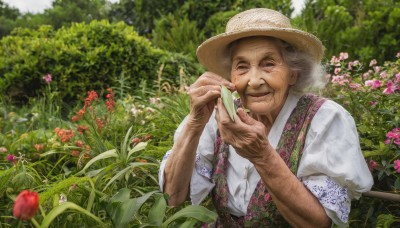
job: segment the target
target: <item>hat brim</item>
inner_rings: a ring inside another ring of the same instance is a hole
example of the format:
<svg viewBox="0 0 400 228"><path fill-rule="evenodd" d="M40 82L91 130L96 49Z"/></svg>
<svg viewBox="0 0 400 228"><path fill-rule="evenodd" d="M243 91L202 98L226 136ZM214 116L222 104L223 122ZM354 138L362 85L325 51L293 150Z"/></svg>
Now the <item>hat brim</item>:
<svg viewBox="0 0 400 228"><path fill-rule="evenodd" d="M215 73L229 80L230 80L230 59L231 57L228 48L229 44L239 39L247 37L258 36L266 36L278 38L287 42L297 49L309 53L315 62L320 63L324 53L324 48L320 40L312 34L304 32L300 30L289 28L272 28L252 28L230 33L223 33L213 37L205 41L198 47L196 52L198 60L207 70Z"/></svg>

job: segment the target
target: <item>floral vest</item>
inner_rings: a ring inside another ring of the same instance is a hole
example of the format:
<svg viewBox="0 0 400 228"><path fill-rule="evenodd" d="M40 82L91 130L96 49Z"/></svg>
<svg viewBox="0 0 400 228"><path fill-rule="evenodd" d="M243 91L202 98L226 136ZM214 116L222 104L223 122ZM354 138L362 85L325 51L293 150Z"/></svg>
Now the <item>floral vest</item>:
<svg viewBox="0 0 400 228"><path fill-rule="evenodd" d="M229 153L228 144L224 143L218 133L214 155L213 181L215 186L211 193L212 199L219 216L217 222L210 227L223 227L227 228L242 227L291 227L280 214L275 205L272 201L267 189L261 179L258 183L249 203L246 215L240 218L231 215L227 206L228 198L228 189L226 177L226 169L228 153ZM301 157L308 129L313 117L325 100L325 99L312 94L306 94L300 98L299 102L287 121L278 144L276 150L294 174L296 174L298 165Z"/></svg>

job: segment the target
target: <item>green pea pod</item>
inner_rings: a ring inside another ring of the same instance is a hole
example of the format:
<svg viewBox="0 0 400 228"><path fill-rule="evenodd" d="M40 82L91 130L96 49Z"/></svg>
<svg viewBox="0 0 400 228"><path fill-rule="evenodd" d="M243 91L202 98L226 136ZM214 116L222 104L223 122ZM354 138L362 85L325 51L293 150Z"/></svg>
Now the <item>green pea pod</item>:
<svg viewBox="0 0 400 228"><path fill-rule="evenodd" d="M223 85L221 85L221 95L222 101L232 121L235 122L236 114L236 110L233 99L232 92Z"/></svg>

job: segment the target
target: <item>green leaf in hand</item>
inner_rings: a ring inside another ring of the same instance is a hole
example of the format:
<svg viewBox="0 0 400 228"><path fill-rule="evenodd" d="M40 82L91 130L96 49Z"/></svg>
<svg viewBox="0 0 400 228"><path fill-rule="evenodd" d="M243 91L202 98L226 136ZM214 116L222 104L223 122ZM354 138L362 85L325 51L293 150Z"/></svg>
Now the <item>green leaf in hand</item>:
<svg viewBox="0 0 400 228"><path fill-rule="evenodd" d="M236 110L233 99L232 92L223 85L221 85L221 98L224 105L232 121L235 122L236 114Z"/></svg>

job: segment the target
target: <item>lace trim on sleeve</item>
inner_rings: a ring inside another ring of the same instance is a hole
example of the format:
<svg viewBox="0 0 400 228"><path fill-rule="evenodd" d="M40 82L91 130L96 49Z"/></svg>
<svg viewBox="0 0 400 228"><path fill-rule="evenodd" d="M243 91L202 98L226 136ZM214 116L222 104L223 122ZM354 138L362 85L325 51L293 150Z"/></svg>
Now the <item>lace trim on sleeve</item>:
<svg viewBox="0 0 400 228"><path fill-rule="evenodd" d="M317 179L311 178L303 180L304 185L314 194L323 206L325 208L333 211L336 215L343 223L347 223L350 211L351 205L351 200L349 199L348 192L347 188L343 187L338 184L331 178L327 176L322 177ZM336 220L333 217L332 220Z"/></svg>
<svg viewBox="0 0 400 228"><path fill-rule="evenodd" d="M170 150L168 151L167 151L162 160L163 161L167 160L170 155L172 151Z"/></svg>
<svg viewBox="0 0 400 228"><path fill-rule="evenodd" d="M206 166L204 161L201 159L199 154L196 154L195 165L196 172L201 175L208 178L209 179L211 179L212 174L212 170Z"/></svg>

